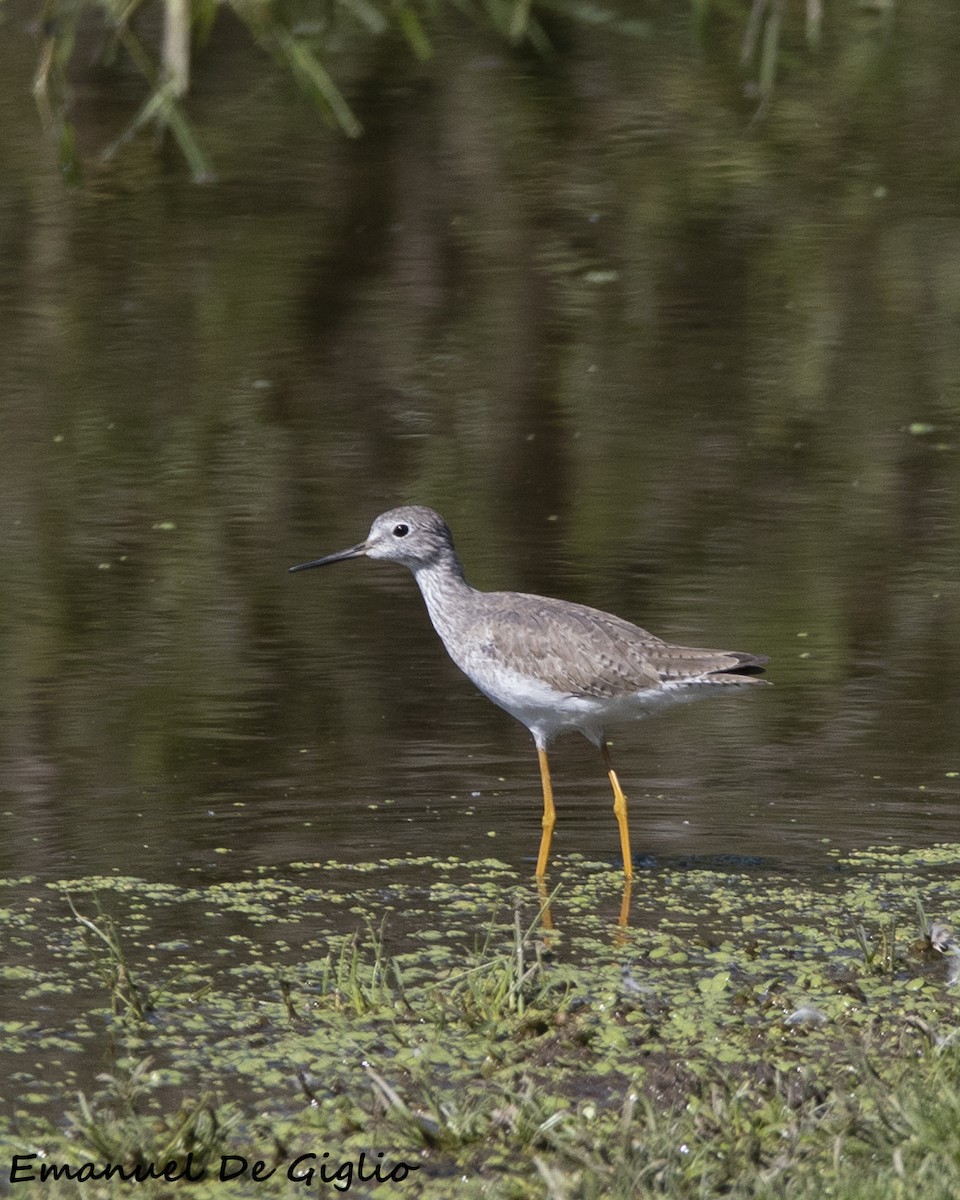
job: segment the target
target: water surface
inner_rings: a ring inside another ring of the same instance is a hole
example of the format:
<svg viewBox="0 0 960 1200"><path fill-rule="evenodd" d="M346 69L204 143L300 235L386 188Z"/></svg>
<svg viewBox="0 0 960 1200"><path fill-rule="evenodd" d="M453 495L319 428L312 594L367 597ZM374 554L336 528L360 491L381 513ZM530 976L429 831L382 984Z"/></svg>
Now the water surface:
<svg viewBox="0 0 960 1200"><path fill-rule="evenodd" d="M94 157L116 115L90 80L82 132L94 166L79 188L63 188L29 103L29 38L3 83L0 328L0 504L2 867L52 879L114 871L169 882L303 860L490 854L532 869L541 819L536 759L526 730L483 700L445 657L405 571L363 561L290 577L288 565L359 541L377 512L407 500L435 505L452 524L469 579L478 586L541 592L609 609L673 640L767 653L774 687L752 697L688 707L616 732L615 759L630 799L637 857L659 863L737 856L804 872L825 869L825 845L924 844L949 836L958 808L958 473L960 210L955 183L958 112L949 47L930 55L921 17L891 45L878 25L846 30L865 75L837 56L828 72L800 56L765 121L754 122L720 29L706 59L681 19L639 45L588 32L552 67L453 37L434 65L356 93L369 136L351 144L318 127L269 72L235 52L258 81L257 102L240 97L225 62L200 76L194 114L219 163L219 182L202 189L140 142L102 169ZM559 817L554 848L617 864L617 842L607 785L592 747L567 738L553 753Z"/></svg>

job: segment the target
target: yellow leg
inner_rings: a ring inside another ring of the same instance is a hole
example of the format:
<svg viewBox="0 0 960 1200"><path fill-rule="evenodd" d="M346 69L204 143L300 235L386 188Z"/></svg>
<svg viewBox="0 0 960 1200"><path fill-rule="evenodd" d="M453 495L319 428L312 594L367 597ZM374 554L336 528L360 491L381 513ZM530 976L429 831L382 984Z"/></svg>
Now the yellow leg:
<svg viewBox="0 0 960 1200"><path fill-rule="evenodd" d="M536 881L537 885L538 897L541 905L540 916L542 926L545 931L553 931L555 928L549 903L549 894L544 877L538 876Z"/></svg>
<svg viewBox="0 0 960 1200"><path fill-rule="evenodd" d="M556 819L549 765L546 750L538 747L538 757L540 769L543 793L543 806L542 833L536 869L536 878L541 878L546 875L553 830Z"/></svg>
<svg viewBox="0 0 960 1200"><path fill-rule="evenodd" d="M629 924L632 884L632 875L628 874L624 881L620 912L618 920L618 924L622 929L626 929Z"/></svg>
<svg viewBox="0 0 960 1200"><path fill-rule="evenodd" d="M617 820L619 831L621 850L623 860L625 877L629 880L633 877L632 857L627 816L627 802L614 769L611 762L607 744L603 741L601 748L604 763L614 794L613 810Z"/></svg>

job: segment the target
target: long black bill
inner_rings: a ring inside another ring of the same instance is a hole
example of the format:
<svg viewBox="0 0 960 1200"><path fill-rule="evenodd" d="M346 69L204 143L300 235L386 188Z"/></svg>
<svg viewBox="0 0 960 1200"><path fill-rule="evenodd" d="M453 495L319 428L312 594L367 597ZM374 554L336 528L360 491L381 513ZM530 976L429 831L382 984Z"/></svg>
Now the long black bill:
<svg viewBox="0 0 960 1200"><path fill-rule="evenodd" d="M314 568L345 560L363 556L367 548L367 543L363 542L352 547L315 560L290 567L288 571L292 573Z"/></svg>

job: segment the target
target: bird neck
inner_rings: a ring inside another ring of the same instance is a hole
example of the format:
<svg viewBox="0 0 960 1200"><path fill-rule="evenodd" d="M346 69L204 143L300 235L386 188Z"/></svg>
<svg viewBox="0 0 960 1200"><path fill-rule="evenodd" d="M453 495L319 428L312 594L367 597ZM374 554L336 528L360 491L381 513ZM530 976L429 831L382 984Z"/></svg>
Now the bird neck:
<svg viewBox="0 0 960 1200"><path fill-rule="evenodd" d="M463 568L454 550L450 549L429 563L418 568L413 574L420 589L432 623L439 634L445 641L451 612L474 590L465 580Z"/></svg>

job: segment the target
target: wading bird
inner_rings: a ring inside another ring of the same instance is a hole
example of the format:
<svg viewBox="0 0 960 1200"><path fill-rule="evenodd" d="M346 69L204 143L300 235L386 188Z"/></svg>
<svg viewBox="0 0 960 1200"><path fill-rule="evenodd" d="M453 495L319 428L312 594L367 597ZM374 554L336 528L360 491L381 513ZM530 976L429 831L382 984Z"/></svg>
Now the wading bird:
<svg viewBox="0 0 960 1200"><path fill-rule="evenodd" d="M537 750L543 793L542 833L536 869L538 879L546 874L556 817L547 751L551 740L561 733L577 731L599 748L612 788L625 876L633 875L626 800L610 758L605 732L609 727L644 717L669 705L714 695L725 695L760 685L766 657L747 653L693 648L672 644L619 617L579 604L522 593L479 591L467 583L447 524L434 510L420 506L402 506L376 517L366 539L353 547L289 568L293 573L363 556L401 563L413 573L433 624L451 658L485 695L529 728Z"/></svg>

